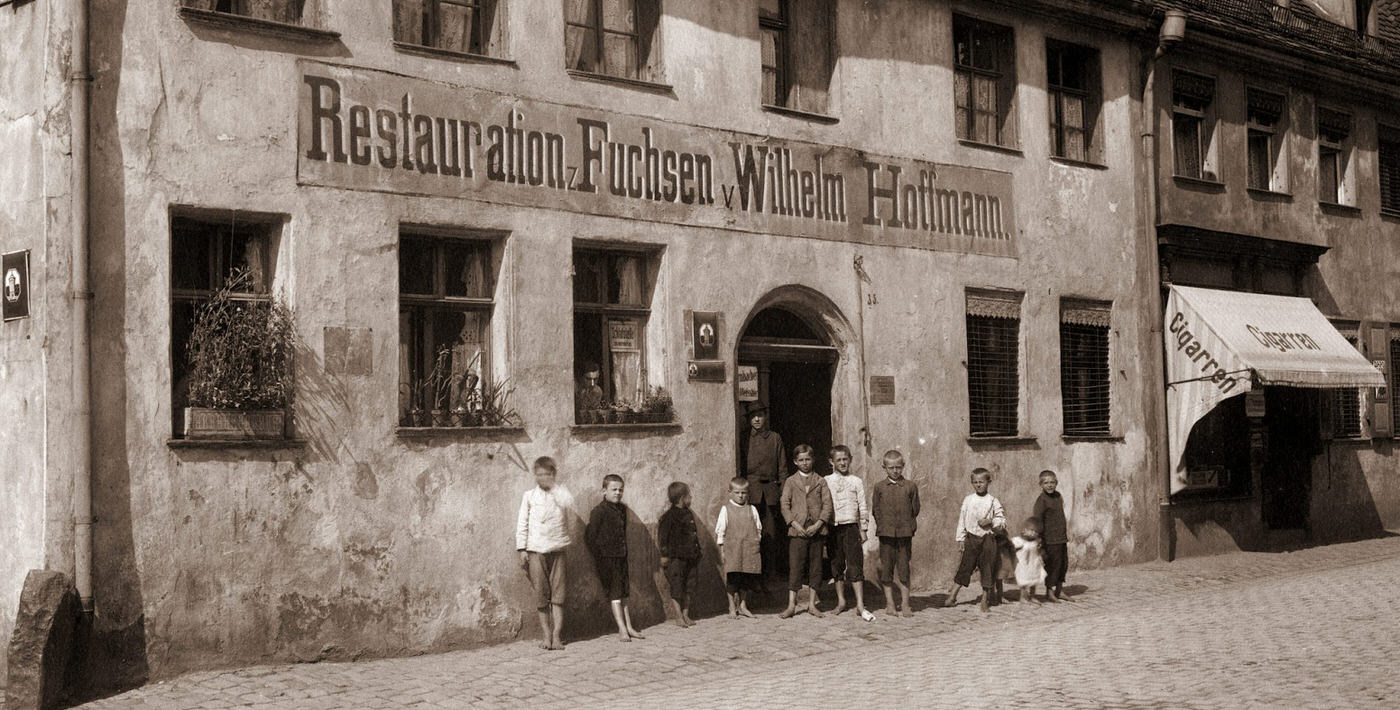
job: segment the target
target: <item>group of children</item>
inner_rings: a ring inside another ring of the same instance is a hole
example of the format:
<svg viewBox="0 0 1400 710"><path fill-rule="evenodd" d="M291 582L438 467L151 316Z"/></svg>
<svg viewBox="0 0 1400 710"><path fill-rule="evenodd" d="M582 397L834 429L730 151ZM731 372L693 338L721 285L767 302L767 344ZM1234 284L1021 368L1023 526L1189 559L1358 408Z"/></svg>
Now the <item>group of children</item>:
<svg viewBox="0 0 1400 710"><path fill-rule="evenodd" d="M874 518L879 542L879 578L889 615L910 616L910 555L920 509L918 487L902 475L906 464L902 453L891 449L881 458L885 478L874 485L867 505L864 481L851 473L852 452L844 444L832 447L829 457L833 473L823 477L814 472L814 450L802 444L793 449L794 472L782 484L781 515L787 525L789 569L787 606L778 616L788 618L799 612L799 593L809 590L804 610L821 618L816 592L823 578L823 554L828 558L837 596L836 615L853 608L865 621L875 619L864 603L864 549L869 520ZM991 472L980 467L971 473L973 492L963 499L956 534L961 559L944 605L953 606L960 590L970 584L971 572L977 570L983 591L979 605L984 612L1001 597L1003 576L1013 577L1023 601L1032 601L1037 585L1045 585L1047 602L1061 601L1067 562L1067 523L1055 473L1046 469L1038 477L1042 491L1018 535L1010 536L1002 504L990 494ZM532 467L537 486L524 493L517 523L516 548L534 588L545 650L560 649L566 587L563 550L571 542L564 511L573 503L555 483L558 468L551 457L539 457ZM758 509L749 503L749 480L738 476L729 482L729 498L719 511L714 534L723 566L730 618L753 617L747 598L761 586L763 522ZM622 641L645 638L633 627L628 606L627 509L622 501L625 485L620 475L607 474L603 482L603 500L591 511L584 536ZM690 600L697 581L702 552L688 484L673 481L666 490L670 506L658 521L657 540L676 624L691 627ZM852 588L855 606L847 607L846 585Z"/></svg>

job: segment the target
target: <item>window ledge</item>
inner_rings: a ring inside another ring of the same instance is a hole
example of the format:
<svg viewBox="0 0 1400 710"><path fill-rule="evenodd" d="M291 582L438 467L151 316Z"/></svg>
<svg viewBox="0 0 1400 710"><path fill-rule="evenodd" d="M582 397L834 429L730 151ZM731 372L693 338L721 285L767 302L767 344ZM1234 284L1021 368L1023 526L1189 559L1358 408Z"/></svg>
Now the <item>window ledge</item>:
<svg viewBox="0 0 1400 710"><path fill-rule="evenodd" d="M812 112L802 110L779 105L767 104L761 104L761 109L766 112L774 113L825 124L835 124L839 122L839 118L831 115Z"/></svg>
<svg viewBox="0 0 1400 710"><path fill-rule="evenodd" d="M1077 167L1101 170L1108 170L1108 166L1100 163L1069 158L1055 155L1048 156L1052 162L1072 167Z"/></svg>
<svg viewBox="0 0 1400 710"><path fill-rule="evenodd" d="M1294 199L1291 193L1262 188L1246 187L1247 194L1257 199L1267 201L1290 202Z"/></svg>
<svg viewBox="0 0 1400 710"><path fill-rule="evenodd" d="M1121 435L1105 434L1065 434L1060 438L1067 442L1113 442L1120 443L1125 441L1125 437Z"/></svg>
<svg viewBox="0 0 1400 710"><path fill-rule="evenodd" d="M966 438L969 445L975 448L1021 447L1035 446L1039 442L1035 436L1017 436L970 436Z"/></svg>
<svg viewBox="0 0 1400 710"><path fill-rule="evenodd" d="M166 441L167 446L172 449L294 449L303 448L307 445L307 441L303 439L286 438L274 439L201 439L173 438Z"/></svg>
<svg viewBox="0 0 1400 710"><path fill-rule="evenodd" d="M671 85L643 80L572 69L566 69L567 74L576 79L623 86L668 96L675 98L674 90Z"/></svg>
<svg viewBox="0 0 1400 710"><path fill-rule="evenodd" d="M1019 148L1011 146L1006 146L965 139L958 139L958 144L968 147L992 151L1020 157L1025 156Z"/></svg>
<svg viewBox="0 0 1400 710"><path fill-rule="evenodd" d="M189 7L180 7L179 14L186 22L221 29L267 35L287 39L323 43L338 42L341 36L339 32L228 13Z"/></svg>
<svg viewBox="0 0 1400 710"><path fill-rule="evenodd" d="M521 426L474 426L452 427L396 427L396 435L401 439L423 440L440 439L473 440L475 439L500 440L517 438L525 434L525 428Z"/></svg>
<svg viewBox="0 0 1400 710"><path fill-rule="evenodd" d="M1335 214L1341 216L1355 217L1361 215L1362 211L1358 206L1329 202L1319 201L1318 206L1324 212Z"/></svg>
<svg viewBox="0 0 1400 710"><path fill-rule="evenodd" d="M458 51L394 40L393 45L396 51L434 58L455 60L464 62L497 65L518 68L517 64L514 60L486 55Z"/></svg>
<svg viewBox="0 0 1400 710"><path fill-rule="evenodd" d="M1224 183L1215 180L1179 175L1173 175L1173 179L1178 185L1189 186L1207 189L1211 191L1224 192L1226 187Z"/></svg>
<svg viewBox="0 0 1400 710"><path fill-rule="evenodd" d="M1382 207L1379 211L1380 217L1390 220L1400 220L1400 209Z"/></svg>
<svg viewBox="0 0 1400 710"><path fill-rule="evenodd" d="M571 425L571 432L576 436L594 438L605 438L629 435L663 435L668 436L678 434L682 432L681 424L674 422L668 423L631 423Z"/></svg>

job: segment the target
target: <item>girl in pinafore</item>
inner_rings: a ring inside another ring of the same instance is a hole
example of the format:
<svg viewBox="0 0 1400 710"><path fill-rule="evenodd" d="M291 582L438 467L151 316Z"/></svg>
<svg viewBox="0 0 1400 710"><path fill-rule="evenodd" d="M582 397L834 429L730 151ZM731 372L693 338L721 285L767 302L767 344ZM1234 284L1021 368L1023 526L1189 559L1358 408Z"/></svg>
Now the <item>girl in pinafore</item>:
<svg viewBox="0 0 1400 710"><path fill-rule="evenodd" d="M747 595L756 588L761 573L760 540L762 525L757 509L748 503L749 483L747 479L736 477L730 482L730 498L721 509L716 524L716 541L720 548L724 568L729 605L729 616L734 619L741 615L750 618L754 616L747 607Z"/></svg>

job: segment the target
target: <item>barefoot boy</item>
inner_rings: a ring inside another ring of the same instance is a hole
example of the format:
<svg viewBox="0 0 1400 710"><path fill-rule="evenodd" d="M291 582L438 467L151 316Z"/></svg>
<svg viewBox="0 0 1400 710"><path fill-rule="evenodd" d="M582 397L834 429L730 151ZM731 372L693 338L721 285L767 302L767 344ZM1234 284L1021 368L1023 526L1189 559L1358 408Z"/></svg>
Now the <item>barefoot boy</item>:
<svg viewBox="0 0 1400 710"><path fill-rule="evenodd" d="M618 474L607 474L603 481L603 499L592 511L586 532L586 541L594 557L599 580L610 602L612 613L618 629L619 640L624 642L644 638L632 625L627 600L629 594L626 532L628 509L622 502L624 488L623 480Z"/></svg>
<svg viewBox="0 0 1400 710"><path fill-rule="evenodd" d="M880 555L879 574L886 601L885 614L892 616L897 615L893 585L897 586L904 616L912 616L909 587L912 538L916 530L916 519L920 511L920 501L917 486L903 477L905 462L903 455L897 450L889 450L883 455L882 466L887 478L873 486L871 511L876 523Z"/></svg>
<svg viewBox="0 0 1400 710"><path fill-rule="evenodd" d="M817 589L821 582L822 553L825 543L827 521L831 518L833 509L830 489L819 475L813 472L814 459L812 446L803 444L794 448L794 463L798 471L787 479L781 494L781 513L788 524L789 544L789 591L787 608L780 614L780 618L789 618L796 613L798 592L805 586L809 587L810 595L806 609L812 616L823 617L816 604Z"/></svg>
<svg viewBox="0 0 1400 710"><path fill-rule="evenodd" d="M552 458L545 456L537 458L533 465L533 473L537 486L524 493L517 520L516 545L520 561L535 589L539 621L542 631L541 647L548 650L558 650L564 648L561 637L566 586L565 567L565 550L571 541L566 522L565 512L572 503L566 491L556 487L557 466Z"/></svg>
<svg viewBox="0 0 1400 710"><path fill-rule="evenodd" d="M661 517L658 523L657 536L662 566L676 616L677 625L684 627L693 626L695 622L689 617L690 599L698 577L698 567L701 554L697 527L691 509L691 495L689 486L677 480L668 486L667 495L671 506Z"/></svg>
<svg viewBox="0 0 1400 710"><path fill-rule="evenodd" d="M959 591L970 584L970 576L973 569L977 569L983 593L978 606L984 612L989 610L990 599L994 589L998 556L996 531L1005 529L1005 515L1000 501L988 493L992 475L986 468L975 468L970 477L974 492L965 497L961 506L955 538L958 543L961 557L953 585L949 589L945 606L954 606Z"/></svg>
<svg viewBox="0 0 1400 710"><path fill-rule="evenodd" d="M720 510L716 524L716 542L720 549L725 577L730 619L740 616L754 618L747 606L747 595L755 589L761 572L760 541L762 526L758 510L748 503L749 482L746 478L736 477L730 481L730 499Z"/></svg>
<svg viewBox="0 0 1400 710"><path fill-rule="evenodd" d="M837 594L836 615L846 611L845 583L849 582L854 591L856 611L868 622L874 618L865 608L863 596L863 575L864 559L862 546L866 540L869 515L862 478L850 473L852 457L848 447L839 444L832 447L829 458L834 472L824 478L831 491L834 512L832 532L829 537L829 556Z"/></svg>
<svg viewBox="0 0 1400 710"><path fill-rule="evenodd" d="M1044 470L1038 475L1042 493L1034 504L1032 517L1040 522L1043 532L1042 536L1046 576L1045 584L1047 601L1054 602L1067 600L1063 592L1063 585L1067 568L1067 522L1062 495L1057 492L1057 477L1054 471Z"/></svg>

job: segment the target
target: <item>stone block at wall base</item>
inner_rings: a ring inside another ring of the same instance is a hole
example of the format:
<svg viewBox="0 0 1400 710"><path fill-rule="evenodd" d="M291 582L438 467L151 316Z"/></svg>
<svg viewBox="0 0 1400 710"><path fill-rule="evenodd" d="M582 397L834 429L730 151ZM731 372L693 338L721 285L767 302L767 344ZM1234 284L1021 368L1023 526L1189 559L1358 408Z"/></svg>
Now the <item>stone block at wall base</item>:
<svg viewBox="0 0 1400 710"><path fill-rule="evenodd" d="M60 706L69 695L64 679L74 652L81 611L78 595L71 580L63 573L32 569L26 576L7 653L7 677L4 706L5 710L43 710Z"/></svg>

